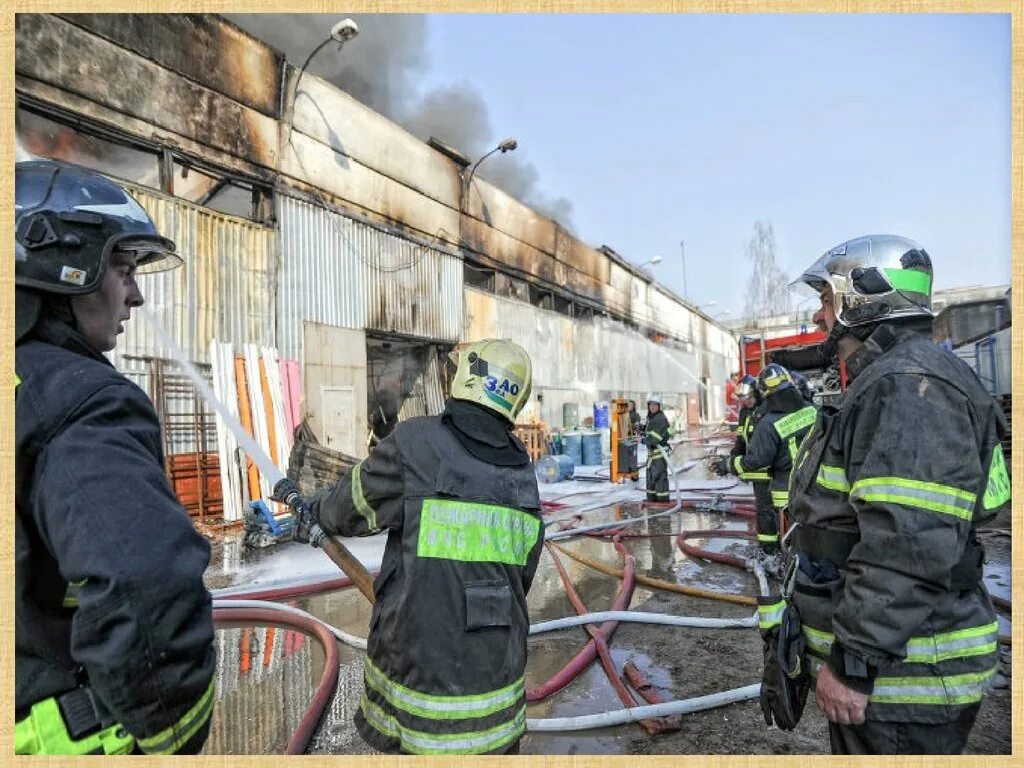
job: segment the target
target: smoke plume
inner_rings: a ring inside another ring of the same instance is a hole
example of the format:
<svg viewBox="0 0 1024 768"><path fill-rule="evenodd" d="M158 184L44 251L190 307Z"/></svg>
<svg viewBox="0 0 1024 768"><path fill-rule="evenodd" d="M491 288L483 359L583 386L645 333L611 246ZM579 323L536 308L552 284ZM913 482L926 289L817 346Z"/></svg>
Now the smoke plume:
<svg viewBox="0 0 1024 768"><path fill-rule="evenodd" d="M359 36L345 44L343 55L331 55L334 49L330 44L310 63L308 70L324 78L374 110L396 122L424 141L432 135L461 152L472 161L495 147L506 135L497 135L492 128L483 94L467 82L457 83L420 93L421 77L429 65L426 16L418 14L224 14L233 23L282 52L291 63L300 67L312 50L327 37L332 24L348 15L359 25ZM564 197L551 197L541 189L539 172L519 148L515 153L496 155L480 166L478 174L544 215L557 220L564 227L572 231L572 203Z"/></svg>

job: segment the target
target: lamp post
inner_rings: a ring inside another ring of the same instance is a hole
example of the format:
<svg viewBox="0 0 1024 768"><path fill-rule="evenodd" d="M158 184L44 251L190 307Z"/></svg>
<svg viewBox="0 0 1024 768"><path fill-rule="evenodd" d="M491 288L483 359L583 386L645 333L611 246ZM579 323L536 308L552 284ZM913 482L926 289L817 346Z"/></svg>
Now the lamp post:
<svg viewBox="0 0 1024 768"><path fill-rule="evenodd" d="M680 241L681 256L682 262L683 297L685 300L687 297L686 271L685 252L685 241Z"/></svg>
<svg viewBox="0 0 1024 768"><path fill-rule="evenodd" d="M287 143L291 143L291 137L294 126L294 119L295 103L303 75L314 57L328 44L332 42L337 42L339 52L345 44L359 34L358 24L348 17L334 24L331 29L329 36L312 50L299 70L292 95L291 106L292 113L289 122L288 139Z"/></svg>
<svg viewBox="0 0 1024 768"><path fill-rule="evenodd" d="M465 183L468 189L477 168L483 161L495 153L500 151L503 154L510 151L514 151L518 146L517 141L513 136L502 141L494 148L479 158L471 167Z"/></svg>
<svg viewBox="0 0 1024 768"><path fill-rule="evenodd" d="M639 265L637 268L641 270L648 266L654 266L658 264L662 261L662 257L660 255L656 255L651 259Z"/></svg>

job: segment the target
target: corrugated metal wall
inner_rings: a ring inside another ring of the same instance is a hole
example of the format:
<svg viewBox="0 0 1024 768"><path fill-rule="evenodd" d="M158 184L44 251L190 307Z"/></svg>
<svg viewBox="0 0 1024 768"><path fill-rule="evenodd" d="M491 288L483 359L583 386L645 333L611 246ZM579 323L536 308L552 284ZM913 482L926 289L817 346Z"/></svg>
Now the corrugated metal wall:
<svg viewBox="0 0 1024 768"><path fill-rule="evenodd" d="M667 398L666 405L681 407L684 392L698 392L700 369L696 345L686 350L654 343L616 321L601 318L591 321L574 319L517 301L467 287L463 338L467 341L496 336L514 339L528 351L533 362L534 392L544 394L540 406L534 398L518 420L527 422L532 415L554 426L562 425L562 403L578 403L582 418L594 402L617 396L631 397L639 401L649 392L658 392Z"/></svg>
<svg viewBox="0 0 1024 768"><path fill-rule="evenodd" d="M192 362L208 363L208 343L213 337L236 344L251 343L266 346L275 346L275 293L276 253L274 230L242 219L228 216L134 186L125 185L151 215L160 232L174 241L186 262L181 268L168 272L139 276L139 283L145 297L147 311L171 336ZM128 323L115 351L115 357L171 357L144 321L136 319Z"/></svg>
<svg viewBox="0 0 1024 768"><path fill-rule="evenodd" d="M462 314L462 265L459 257L387 233L363 223L285 195L277 195L281 259L278 299L278 346L281 357L296 358L300 357L303 320L341 327L372 330L454 342L460 337Z"/></svg>

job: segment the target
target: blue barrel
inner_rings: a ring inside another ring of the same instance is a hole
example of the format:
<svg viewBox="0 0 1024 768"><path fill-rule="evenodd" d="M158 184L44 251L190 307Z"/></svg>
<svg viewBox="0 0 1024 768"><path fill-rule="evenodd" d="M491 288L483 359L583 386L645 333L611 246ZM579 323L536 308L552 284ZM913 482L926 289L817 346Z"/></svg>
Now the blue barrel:
<svg viewBox="0 0 1024 768"><path fill-rule="evenodd" d="M562 433L564 454L573 460L574 465L583 465L582 442L582 434L579 432L566 432Z"/></svg>
<svg viewBox="0 0 1024 768"><path fill-rule="evenodd" d="M556 454L540 458L535 464L535 472L539 481L545 483L553 483L571 478L574 471L574 462L570 457L564 454Z"/></svg>
<svg viewBox="0 0 1024 768"><path fill-rule="evenodd" d="M582 464L587 466L598 465L602 464L602 436L600 432L592 432L582 434Z"/></svg>
<svg viewBox="0 0 1024 768"><path fill-rule="evenodd" d="M593 409L594 419L593 426L596 428L605 428L609 427L609 406L608 402L593 403Z"/></svg>

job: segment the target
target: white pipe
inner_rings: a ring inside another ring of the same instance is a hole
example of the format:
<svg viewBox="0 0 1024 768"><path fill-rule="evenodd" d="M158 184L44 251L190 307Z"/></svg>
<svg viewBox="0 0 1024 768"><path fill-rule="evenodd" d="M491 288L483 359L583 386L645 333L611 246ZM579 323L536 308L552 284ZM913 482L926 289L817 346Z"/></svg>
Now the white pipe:
<svg viewBox="0 0 1024 768"><path fill-rule="evenodd" d="M671 514L678 510L679 506L678 504L671 509L649 515L633 518L628 518L620 520L615 520L583 527L573 528L546 534L545 541L552 541L571 537L594 531L631 525L641 522Z"/></svg>
<svg viewBox="0 0 1024 768"><path fill-rule="evenodd" d="M666 614L629 611L606 611L566 617L530 625L529 634L534 635L585 624L609 621L713 629L745 628L757 626L757 615L741 619L729 619L677 616ZM367 640L344 631L303 610L287 605L270 601L217 599L213 601L213 609L268 609L305 617L317 622L329 629L339 641L349 646L365 650L367 646Z"/></svg>
<svg viewBox="0 0 1024 768"><path fill-rule="evenodd" d="M304 617L314 621L326 627L340 642L359 649L366 650L367 646L367 639L347 633L331 625L312 614L289 605L269 601L253 600L245 600L215 599L213 603L213 609L251 609L272 610Z"/></svg>
<svg viewBox="0 0 1024 768"><path fill-rule="evenodd" d="M716 629L757 627L758 623L757 614L743 619L730 619L695 617L687 617L656 613L628 611L602 611L541 622L531 625L529 634L534 635L585 624L612 621L628 622L686 627Z"/></svg>
<svg viewBox="0 0 1024 768"><path fill-rule="evenodd" d="M761 684L757 683L743 687L694 698L582 716L538 719L527 718L527 731L534 732L570 731L594 729L635 722L643 719L682 714L687 714L754 698L759 696Z"/></svg>

